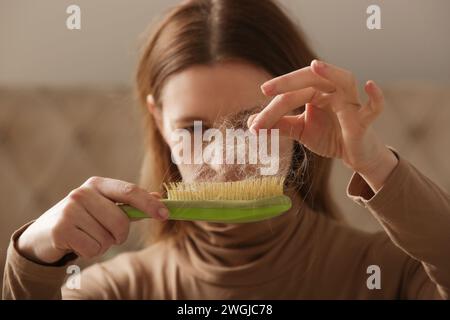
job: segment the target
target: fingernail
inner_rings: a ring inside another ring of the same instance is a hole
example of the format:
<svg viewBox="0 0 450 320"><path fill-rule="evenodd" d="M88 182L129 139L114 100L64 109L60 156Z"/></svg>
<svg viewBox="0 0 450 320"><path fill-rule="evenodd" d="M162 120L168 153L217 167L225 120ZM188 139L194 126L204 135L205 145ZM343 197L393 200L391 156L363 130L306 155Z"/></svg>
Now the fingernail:
<svg viewBox="0 0 450 320"><path fill-rule="evenodd" d="M250 133L254 134L252 135L257 135L256 127L257 126L253 125L249 128Z"/></svg>
<svg viewBox="0 0 450 320"><path fill-rule="evenodd" d="M158 214L162 219L166 220L169 216L169 211L165 208L161 208L158 210Z"/></svg>
<svg viewBox="0 0 450 320"><path fill-rule="evenodd" d="M261 87L262 90L265 95L272 95L275 89L275 85L269 82L264 84Z"/></svg>
<svg viewBox="0 0 450 320"><path fill-rule="evenodd" d="M324 62L318 60L314 60L313 62L316 66L316 67L320 69L324 69L326 67L325 63L322 63Z"/></svg>

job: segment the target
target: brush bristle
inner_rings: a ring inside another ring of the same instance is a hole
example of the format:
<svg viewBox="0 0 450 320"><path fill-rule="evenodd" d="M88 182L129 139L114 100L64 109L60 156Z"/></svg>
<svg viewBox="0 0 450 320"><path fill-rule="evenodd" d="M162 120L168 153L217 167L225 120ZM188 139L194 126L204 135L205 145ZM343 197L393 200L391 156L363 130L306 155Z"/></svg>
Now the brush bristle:
<svg viewBox="0 0 450 320"><path fill-rule="evenodd" d="M252 179L228 182L205 182L187 183L179 182L163 184L167 191L168 200L255 200L282 195L283 195L284 177L262 177Z"/></svg>

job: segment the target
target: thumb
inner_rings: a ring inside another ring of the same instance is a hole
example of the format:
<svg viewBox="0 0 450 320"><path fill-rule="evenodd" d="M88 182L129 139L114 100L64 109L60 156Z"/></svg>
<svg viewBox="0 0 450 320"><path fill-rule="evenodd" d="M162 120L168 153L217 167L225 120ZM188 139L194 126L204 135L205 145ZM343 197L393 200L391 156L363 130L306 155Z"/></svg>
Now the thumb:
<svg viewBox="0 0 450 320"><path fill-rule="evenodd" d="M384 105L384 97L382 92L380 88L376 85L374 81L371 80L366 83L364 89L369 98L368 102L361 108L359 112L361 117L361 120L367 124L371 123L383 111Z"/></svg>
<svg viewBox="0 0 450 320"><path fill-rule="evenodd" d="M163 198L161 194L162 193L156 192L150 192L150 196L151 195L159 199L162 199Z"/></svg>
<svg viewBox="0 0 450 320"><path fill-rule="evenodd" d="M284 116L277 122L274 125L271 129L279 129L280 136L288 137L295 140L300 141L303 133L305 120L305 112L301 114L293 116Z"/></svg>

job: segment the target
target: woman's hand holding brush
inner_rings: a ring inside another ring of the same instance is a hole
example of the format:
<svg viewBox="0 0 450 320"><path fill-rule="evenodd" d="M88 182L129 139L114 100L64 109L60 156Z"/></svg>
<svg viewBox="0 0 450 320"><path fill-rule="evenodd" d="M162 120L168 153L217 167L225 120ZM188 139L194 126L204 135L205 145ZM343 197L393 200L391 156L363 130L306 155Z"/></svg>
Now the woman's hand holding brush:
<svg viewBox="0 0 450 320"><path fill-rule="evenodd" d="M30 225L18 239L17 248L22 255L38 263L53 263L58 261L67 254L72 252L83 258L90 258L101 255L113 245L122 243L127 239L129 230L130 220L126 215L116 204L118 202L127 203L146 213L150 217L161 220L167 219L169 213L164 204L159 200L160 196L155 193L149 193L135 185L127 182L107 178L91 177L82 186L74 190L66 197L46 212Z"/></svg>
<svg viewBox="0 0 450 320"><path fill-rule="evenodd" d="M276 128L280 130L280 135L288 136L297 140L314 153L322 156L342 159L346 165L360 174L368 183L374 191L378 191L382 186L398 162L394 153L385 146L374 132L371 125L384 108L384 100L382 92L373 81L368 81L364 88L369 98L365 105L361 101L358 94L357 83L353 75L348 71L320 61L314 60L310 66L273 79L262 85L261 89L265 95L274 98L260 113L249 117L248 124L251 131L256 133L260 129L267 129ZM305 104L305 111L299 115L292 113L297 109Z"/></svg>

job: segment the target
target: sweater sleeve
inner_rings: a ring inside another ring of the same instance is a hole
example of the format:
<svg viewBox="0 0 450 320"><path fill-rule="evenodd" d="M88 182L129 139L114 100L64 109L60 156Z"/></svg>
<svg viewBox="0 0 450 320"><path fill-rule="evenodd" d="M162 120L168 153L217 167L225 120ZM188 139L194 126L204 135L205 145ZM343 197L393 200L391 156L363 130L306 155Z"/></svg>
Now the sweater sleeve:
<svg viewBox="0 0 450 320"><path fill-rule="evenodd" d="M397 157L399 161L381 189L376 194L359 174L354 173L347 187L347 193L348 197L369 210L379 222L393 243L413 259L402 278L402 295L406 298L415 298L432 299L437 298L450 299L450 195L439 187L424 175L410 163L401 157L395 150L391 149ZM416 260L419 264L412 262Z"/></svg>
<svg viewBox="0 0 450 320"><path fill-rule="evenodd" d="M73 299L112 299L117 298L117 291L110 285L114 283L111 273L100 264L96 264L88 268L79 274L79 282L73 278L66 283L66 279L70 275L77 269L77 265L73 263L74 257L67 259L64 258L58 262L58 266L46 265L39 264L28 259L21 255L16 246L18 238L32 222L30 222L14 232L11 238L7 253L3 282L3 299L40 299L44 300ZM72 266L76 268L69 268Z"/></svg>
<svg viewBox="0 0 450 320"><path fill-rule="evenodd" d="M30 222L14 232L11 238L7 253L3 282L3 299L61 299L61 288L66 276L66 267L63 263L59 266L54 266L42 265L31 261L21 255L16 248L17 240L20 236L32 222Z"/></svg>
<svg viewBox="0 0 450 320"><path fill-rule="evenodd" d="M58 262L58 266L44 265L29 260L20 254L16 247L18 238L32 222L30 222L14 232L11 238L7 253L3 282L3 299L30 299L51 300L66 299L70 300L81 299L88 300L111 299L133 299L142 297L142 289L143 291L140 263L136 255L129 253L123 253L105 262L93 264L82 271L78 268L78 279L69 278L78 267L74 260L75 255L70 255Z"/></svg>

